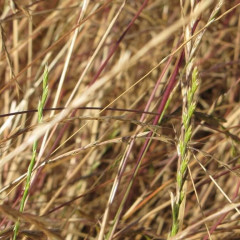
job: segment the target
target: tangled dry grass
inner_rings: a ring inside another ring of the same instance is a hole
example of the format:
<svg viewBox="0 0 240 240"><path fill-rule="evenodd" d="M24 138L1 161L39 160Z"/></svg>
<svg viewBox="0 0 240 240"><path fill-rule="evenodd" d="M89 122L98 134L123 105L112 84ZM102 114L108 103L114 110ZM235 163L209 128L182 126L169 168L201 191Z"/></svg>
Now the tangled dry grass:
<svg viewBox="0 0 240 240"><path fill-rule="evenodd" d="M239 56L240 40L240 4L238 0L227 1L219 0L179 0L143 0L139 1L121 0L78 1L66 0L24 0L0 1L0 37L1 45L0 66L1 86L0 167L1 171L0 182L0 239L13 239L15 224L19 223L16 239L175 239L240 239L239 222L239 195L240 181L239 177L240 109L240 60ZM42 82L45 65L48 69L48 96L43 111L42 121L38 122L38 104L43 92ZM23 211L19 210L28 175L31 181ZM37 142L33 172L26 174L33 155L33 145ZM199 85L192 91L195 79Z"/></svg>

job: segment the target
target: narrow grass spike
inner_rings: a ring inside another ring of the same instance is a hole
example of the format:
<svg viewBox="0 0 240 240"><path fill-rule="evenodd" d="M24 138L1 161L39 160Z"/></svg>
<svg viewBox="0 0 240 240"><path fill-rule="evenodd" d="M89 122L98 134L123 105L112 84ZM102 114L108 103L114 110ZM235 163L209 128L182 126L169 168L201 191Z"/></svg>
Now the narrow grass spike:
<svg viewBox="0 0 240 240"><path fill-rule="evenodd" d="M20 205L20 212L23 212L26 204L30 186L31 184L31 178L32 172L34 167L37 154L37 140L35 140L33 144L32 153L32 157L28 168L26 181L23 194ZM48 93L48 68L46 65L45 68L43 76L43 92L41 100L38 105L38 123L40 123L42 122L43 114L43 109L45 105ZM19 219L15 224L15 226L13 230L14 232L13 240L16 240L18 234L20 223Z"/></svg>
<svg viewBox="0 0 240 240"><path fill-rule="evenodd" d="M189 86L182 84L182 88L187 89L187 93L184 91L182 91L183 95L183 99L182 122L182 130L177 149L179 150L179 157L180 165L177 172L177 197L175 202L173 205L172 209L173 221L170 236L175 236L179 229L179 219L181 204L185 196L185 193L183 187L185 182L186 172L189 161L188 146L191 139L192 133L191 119L196 108L196 104L194 100L194 96L198 86L197 73L197 68L195 68L192 73L192 77L191 82Z"/></svg>

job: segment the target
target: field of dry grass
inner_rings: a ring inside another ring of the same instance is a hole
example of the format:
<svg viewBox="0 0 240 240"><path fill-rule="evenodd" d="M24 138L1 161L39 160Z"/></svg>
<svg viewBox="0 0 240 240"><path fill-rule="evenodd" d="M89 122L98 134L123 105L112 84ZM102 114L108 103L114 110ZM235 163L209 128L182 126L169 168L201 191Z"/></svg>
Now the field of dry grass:
<svg viewBox="0 0 240 240"><path fill-rule="evenodd" d="M240 127L240 0L83 0L79 1L67 0L0 0L0 99L0 239L96 239L100 240L121 239L127 240L172 239L203 240L240 239L240 203L239 199L240 183Z"/></svg>

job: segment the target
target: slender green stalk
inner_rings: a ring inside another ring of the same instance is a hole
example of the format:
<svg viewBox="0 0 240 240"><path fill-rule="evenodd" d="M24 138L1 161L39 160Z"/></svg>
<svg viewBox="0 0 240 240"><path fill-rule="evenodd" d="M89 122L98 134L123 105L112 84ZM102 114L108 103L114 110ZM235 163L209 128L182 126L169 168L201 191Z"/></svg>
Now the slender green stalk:
<svg viewBox="0 0 240 240"><path fill-rule="evenodd" d="M185 196L185 191L184 193L183 187L185 182L187 167L189 162L189 158L188 146L192 135L192 131L191 120L196 107L196 103L194 100L194 96L196 91L198 87L198 75L197 68L194 68L192 75L192 81L190 85L185 89L186 95L185 103L183 107L182 120L182 132L177 148L180 161L180 165L178 169L177 176L177 195L175 199L172 195L172 210L173 222L170 236L175 236L179 229L179 219L180 207Z"/></svg>
<svg viewBox="0 0 240 240"><path fill-rule="evenodd" d="M180 140L177 149L178 147L179 162L180 162L177 175L177 194L176 199L172 194L172 210L173 222L171 231L170 236L175 236L179 229L179 215L181 211L180 207L185 195L183 188L185 182L187 166L189 161L189 154L187 150L188 144L191 138L192 133L191 120L193 114L195 110L196 105L193 98L198 86L197 73L196 67L192 72L193 60L193 58L198 48L204 34L207 28L205 28L198 36L192 45L191 50L188 54L187 64L183 72L186 72L186 77L188 80L189 73L193 72L192 73L192 82L188 85L182 82L183 107L182 116L182 121L183 123ZM212 12L207 24L210 25L214 20L216 15L225 1L219 0L217 4Z"/></svg>
<svg viewBox="0 0 240 240"><path fill-rule="evenodd" d="M32 156L28 169L26 181L24 190L20 205L20 212L23 212L26 204L30 186L31 184L31 177L37 154L37 140L35 140L33 144L33 149ZM39 101L38 108L38 123L42 123L44 105L45 105L48 94L48 69L46 65L45 68L43 76L43 92L41 100ZM14 233L13 240L16 240L20 224L20 221L18 220L15 225L14 229Z"/></svg>

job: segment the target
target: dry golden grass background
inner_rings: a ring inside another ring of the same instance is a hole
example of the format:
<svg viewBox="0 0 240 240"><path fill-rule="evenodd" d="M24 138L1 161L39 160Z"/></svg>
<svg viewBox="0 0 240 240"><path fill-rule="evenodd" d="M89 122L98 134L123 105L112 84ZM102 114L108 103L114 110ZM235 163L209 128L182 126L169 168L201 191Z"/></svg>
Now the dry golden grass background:
<svg viewBox="0 0 240 240"><path fill-rule="evenodd" d="M1 48L0 59L1 94L0 143L1 159L0 194L1 198L0 213L0 239L11 239L15 222L20 219L18 239L211 239L240 239L239 222L239 156L240 90L239 85L240 10L238 1L143 0L139 1L127 0L81 0L23 1L1 0L0 5ZM170 237L172 222L171 196L176 195L176 176L180 165L176 148L181 134L181 112L183 101L180 81L186 78L186 70L191 64L198 68L200 84L196 96L197 107L192 121L193 135L188 147L190 158L184 184L185 197L180 210L178 235ZM28 200L23 214L19 210L27 169L32 156L32 143L38 138L37 159L33 173ZM37 123L37 106L42 93L42 74L47 63L49 71L49 93L41 125ZM155 123L159 105L165 105L167 99L171 100L160 125ZM151 136L151 143L148 148L144 145ZM209 17L216 11L214 18Z"/></svg>

